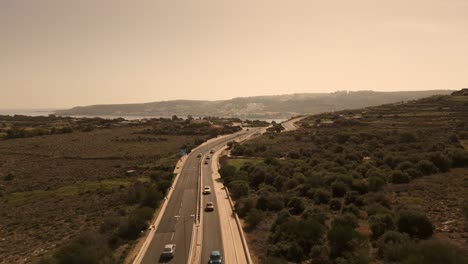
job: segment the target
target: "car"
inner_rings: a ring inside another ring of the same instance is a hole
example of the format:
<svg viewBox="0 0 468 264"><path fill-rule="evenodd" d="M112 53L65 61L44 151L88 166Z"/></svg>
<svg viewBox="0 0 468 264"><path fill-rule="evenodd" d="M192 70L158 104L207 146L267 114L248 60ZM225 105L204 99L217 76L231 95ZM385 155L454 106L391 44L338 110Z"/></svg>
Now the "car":
<svg viewBox="0 0 468 264"><path fill-rule="evenodd" d="M198 158L202 157L202 153L198 153L197 156Z"/></svg>
<svg viewBox="0 0 468 264"><path fill-rule="evenodd" d="M222 264L222 259L220 251L216 250L212 251L210 255L209 264Z"/></svg>
<svg viewBox="0 0 468 264"><path fill-rule="evenodd" d="M207 154L206 159L209 160L210 158L209 154L208 156Z"/></svg>
<svg viewBox="0 0 468 264"><path fill-rule="evenodd" d="M213 154L215 151L214 150L210 150L210 154Z"/></svg>
<svg viewBox="0 0 468 264"><path fill-rule="evenodd" d="M206 159L204 162L205 165L209 163Z"/></svg>
<svg viewBox="0 0 468 264"><path fill-rule="evenodd" d="M163 258L170 258L174 257L176 248L176 244L166 244L163 249L161 256Z"/></svg>
<svg viewBox="0 0 468 264"><path fill-rule="evenodd" d="M204 194L210 194L211 193L211 189L210 186L204 186L203 193Z"/></svg>
<svg viewBox="0 0 468 264"><path fill-rule="evenodd" d="M207 202L205 207L205 211L214 211L214 206L213 202Z"/></svg>

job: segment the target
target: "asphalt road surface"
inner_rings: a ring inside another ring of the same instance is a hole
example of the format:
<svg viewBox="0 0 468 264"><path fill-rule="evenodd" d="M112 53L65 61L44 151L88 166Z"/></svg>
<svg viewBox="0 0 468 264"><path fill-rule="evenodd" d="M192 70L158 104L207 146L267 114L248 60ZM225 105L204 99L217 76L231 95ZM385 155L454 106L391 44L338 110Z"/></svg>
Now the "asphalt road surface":
<svg viewBox="0 0 468 264"><path fill-rule="evenodd" d="M216 149L228 142L242 135L254 132L252 131L241 131L227 137L214 140L206 144L189 154L183 167L177 183L154 236L150 243L141 263L147 264L152 263L173 263L182 264L187 263L190 248L191 238L197 201L198 189L199 171L201 164L200 158L196 157L198 153L206 154L212 149ZM219 220L216 211L216 204L215 205L215 211L210 214L206 213L202 210L204 217L204 222L213 224L203 228L203 253L207 247L208 253L215 249L222 251L221 236ZM160 258L164 244L176 244L176 251L175 255L172 259L166 260ZM211 165L204 165L204 177L206 178L211 169ZM202 255L202 264L208 261L205 255ZM216 203L216 199L211 200Z"/></svg>

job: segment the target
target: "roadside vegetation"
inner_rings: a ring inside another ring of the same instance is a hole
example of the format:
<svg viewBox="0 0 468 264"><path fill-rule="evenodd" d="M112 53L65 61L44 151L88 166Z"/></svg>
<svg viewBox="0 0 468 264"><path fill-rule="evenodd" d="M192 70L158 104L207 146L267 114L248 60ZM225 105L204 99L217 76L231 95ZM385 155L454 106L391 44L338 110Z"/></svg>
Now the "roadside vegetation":
<svg viewBox="0 0 468 264"><path fill-rule="evenodd" d="M301 120L299 131L281 133L271 130L264 135L243 144L231 143L231 159L223 159L220 174L236 202L236 212L243 219L250 249L259 263L311 262L316 263L467 263L467 248L468 224L466 216L466 205L468 201L468 153L462 144L468 137L468 95L460 92L445 96L435 96L415 101L317 115Z"/></svg>
<svg viewBox="0 0 468 264"><path fill-rule="evenodd" d="M0 263L122 263L137 239L148 229L148 224L172 183L174 167L182 152L189 152L191 148L215 135L234 132L240 129L231 120L183 119L176 117L131 121L115 119L55 117L0 116L0 180Z"/></svg>

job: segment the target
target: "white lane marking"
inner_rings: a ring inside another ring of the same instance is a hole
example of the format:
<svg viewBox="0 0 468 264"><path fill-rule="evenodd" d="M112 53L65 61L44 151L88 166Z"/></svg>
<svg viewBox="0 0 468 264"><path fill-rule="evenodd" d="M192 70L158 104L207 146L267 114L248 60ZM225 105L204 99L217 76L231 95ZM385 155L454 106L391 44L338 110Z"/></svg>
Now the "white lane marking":
<svg viewBox="0 0 468 264"><path fill-rule="evenodd" d="M173 241L173 240L175 233L176 232L173 232L171 237L171 241Z"/></svg>

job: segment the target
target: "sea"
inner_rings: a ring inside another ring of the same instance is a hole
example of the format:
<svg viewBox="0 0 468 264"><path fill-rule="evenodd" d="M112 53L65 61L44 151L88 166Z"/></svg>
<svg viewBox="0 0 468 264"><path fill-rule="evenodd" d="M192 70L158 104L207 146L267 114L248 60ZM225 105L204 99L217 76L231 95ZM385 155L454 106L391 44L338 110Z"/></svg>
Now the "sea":
<svg viewBox="0 0 468 264"><path fill-rule="evenodd" d="M55 110L56 111L60 109L0 109L0 115L8 115L12 116L16 115L33 116L46 116L54 114ZM127 120L136 120L148 118L159 118L159 116L124 116L126 115L118 116L91 116L75 115L71 115L71 117L82 118L89 118L98 117L108 119L123 118ZM280 123L288 119L267 119L251 117L252 118L246 117L245 119L253 120L257 120L270 122L275 121L276 123ZM162 116L161 117L169 118L172 116Z"/></svg>

